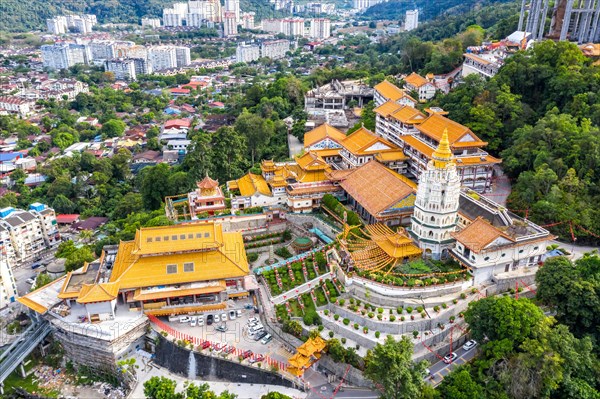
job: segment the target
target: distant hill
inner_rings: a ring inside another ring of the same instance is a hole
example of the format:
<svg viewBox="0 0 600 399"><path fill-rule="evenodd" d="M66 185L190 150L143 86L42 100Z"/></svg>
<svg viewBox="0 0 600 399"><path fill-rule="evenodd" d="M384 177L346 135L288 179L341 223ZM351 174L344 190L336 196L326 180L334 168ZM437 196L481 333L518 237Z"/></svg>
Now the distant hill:
<svg viewBox="0 0 600 399"><path fill-rule="evenodd" d="M0 0L0 31L20 32L34 30L44 30L46 26L45 19L68 12L96 14L100 23L140 23L141 18L145 16L162 16L162 9L171 5L177 0ZM268 17L272 14L272 7L267 0L240 0L241 10L248 11L253 11L257 13L257 20Z"/></svg>
<svg viewBox="0 0 600 399"><path fill-rule="evenodd" d="M419 21L424 21L432 19L443 13L449 13L454 14L465 13L482 6L497 3L505 3L514 1L512 0L390 0L371 7L365 11L364 16L373 19L382 19L404 21L406 11L417 8L419 11Z"/></svg>

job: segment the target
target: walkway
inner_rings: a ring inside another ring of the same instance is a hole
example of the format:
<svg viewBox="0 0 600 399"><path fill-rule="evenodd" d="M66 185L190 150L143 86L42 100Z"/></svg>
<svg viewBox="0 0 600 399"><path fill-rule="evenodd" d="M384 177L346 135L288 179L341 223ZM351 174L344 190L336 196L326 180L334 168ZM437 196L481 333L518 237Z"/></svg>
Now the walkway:
<svg viewBox="0 0 600 399"><path fill-rule="evenodd" d="M2 383L25 359L43 340L52 330L50 323L44 320L44 321L33 324L21 337L2 354L2 361L0 364L0 383Z"/></svg>
<svg viewBox="0 0 600 399"><path fill-rule="evenodd" d="M324 246L320 246L311 250L307 252L302 253L278 262L272 265L268 265L260 267L253 269L254 273L259 275L264 272L272 270L279 267L283 266L288 263L292 263L308 257L317 252L322 250Z"/></svg>
<svg viewBox="0 0 600 399"><path fill-rule="evenodd" d="M297 138L291 134L288 134L288 139L289 157L293 159L294 155L298 154L303 151L303 145L298 138Z"/></svg>
<svg viewBox="0 0 600 399"><path fill-rule="evenodd" d="M312 289L318 287L321 280L331 279L331 272L328 272L305 283L277 296L272 298L271 300L275 305L279 305L304 293L308 292Z"/></svg>

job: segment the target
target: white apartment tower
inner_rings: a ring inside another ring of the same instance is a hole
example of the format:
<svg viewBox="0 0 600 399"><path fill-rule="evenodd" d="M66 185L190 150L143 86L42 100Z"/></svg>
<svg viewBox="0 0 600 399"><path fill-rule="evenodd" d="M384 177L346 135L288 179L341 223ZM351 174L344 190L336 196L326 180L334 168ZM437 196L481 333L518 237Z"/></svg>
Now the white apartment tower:
<svg viewBox="0 0 600 399"><path fill-rule="evenodd" d="M410 10L406 11L405 22L405 31L410 31L416 29L418 26L418 20L419 14L418 9L414 9L416 10Z"/></svg>
<svg viewBox="0 0 600 399"><path fill-rule="evenodd" d="M330 19L322 18L316 18L310 20L310 37L317 39L325 39L331 37L331 23Z"/></svg>
<svg viewBox="0 0 600 399"><path fill-rule="evenodd" d="M235 18L236 24L240 22L241 19L240 6L239 0L225 0L224 5L224 10L223 8L224 13L231 12L235 13Z"/></svg>
<svg viewBox="0 0 600 399"><path fill-rule="evenodd" d="M254 19L255 17L255 13L253 12L243 12L241 16L241 24L244 29L254 29L255 25Z"/></svg>
<svg viewBox="0 0 600 399"><path fill-rule="evenodd" d="M46 20L47 26L49 33L57 35L67 33L68 30L66 16L57 16L57 17Z"/></svg>
<svg viewBox="0 0 600 399"><path fill-rule="evenodd" d="M249 63L258 60L260 57L260 49L259 45L255 44L246 44L242 43L237 46L236 51L236 62L240 62Z"/></svg>
<svg viewBox="0 0 600 399"><path fill-rule="evenodd" d="M426 170L420 175L410 233L423 251L424 256L437 260L446 258L450 248L455 241L451 235L456 230L461 184L449 143L447 131L445 129L439 145L432 155L432 159L428 164Z"/></svg>
<svg viewBox="0 0 600 399"><path fill-rule="evenodd" d="M191 62L191 55L190 48L181 46L179 47L175 47L176 61L176 66L179 67L183 67L189 65Z"/></svg>
<svg viewBox="0 0 600 399"><path fill-rule="evenodd" d="M151 67L154 71L159 71L173 68L177 67L177 55L176 51L174 47L162 46L155 46L148 49L148 60Z"/></svg>
<svg viewBox="0 0 600 399"><path fill-rule="evenodd" d="M105 70L109 72L112 72L117 80L123 80L134 81L137 79L135 61L132 59L114 59L110 60L106 60L104 64Z"/></svg>
<svg viewBox="0 0 600 399"><path fill-rule="evenodd" d="M223 31L224 37L234 36L238 34L237 27L237 23L235 15L235 12L231 11L224 11L223 22Z"/></svg>
<svg viewBox="0 0 600 399"><path fill-rule="evenodd" d="M157 28L161 26L159 18L142 18L141 21L141 26L143 27L147 26L153 28Z"/></svg>
<svg viewBox="0 0 600 399"><path fill-rule="evenodd" d="M89 64L92 58L90 50L88 46L83 44L78 44L71 43L67 44L41 45L41 53L44 67L51 69L66 69L76 64Z"/></svg>
<svg viewBox="0 0 600 399"><path fill-rule="evenodd" d="M176 9L171 8L163 9L163 25L166 27L174 27L183 26L183 21L186 14L178 12Z"/></svg>

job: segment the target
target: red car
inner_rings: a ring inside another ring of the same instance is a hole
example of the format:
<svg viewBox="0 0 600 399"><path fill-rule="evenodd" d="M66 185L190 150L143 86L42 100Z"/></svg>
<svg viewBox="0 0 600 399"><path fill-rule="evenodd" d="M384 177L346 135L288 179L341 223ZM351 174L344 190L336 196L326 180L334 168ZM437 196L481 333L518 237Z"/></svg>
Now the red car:
<svg viewBox="0 0 600 399"><path fill-rule="evenodd" d="M253 357L253 358L249 360L249 363L252 364L254 363L263 361L265 357L261 354L258 354Z"/></svg>
<svg viewBox="0 0 600 399"><path fill-rule="evenodd" d="M203 350L209 348L211 345L212 344L208 341L204 341L201 345L201 347Z"/></svg>
<svg viewBox="0 0 600 399"><path fill-rule="evenodd" d="M244 352L243 351L242 357L243 359L247 359L247 358L252 356L253 354L253 352L249 350L248 350Z"/></svg>

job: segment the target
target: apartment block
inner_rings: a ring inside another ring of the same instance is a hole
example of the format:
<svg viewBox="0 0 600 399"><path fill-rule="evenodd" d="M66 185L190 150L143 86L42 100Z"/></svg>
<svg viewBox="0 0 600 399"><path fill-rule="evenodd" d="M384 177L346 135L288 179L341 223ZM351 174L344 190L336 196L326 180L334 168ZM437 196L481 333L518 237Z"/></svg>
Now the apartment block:
<svg viewBox="0 0 600 399"><path fill-rule="evenodd" d="M410 10L406 11L405 22L405 31L410 31L416 29L418 26L418 21L419 13L418 9L414 9L416 10Z"/></svg>
<svg viewBox="0 0 600 399"><path fill-rule="evenodd" d="M324 18L316 18L310 20L310 34L309 34L311 38L320 39L325 39L331 37L331 20Z"/></svg>
<svg viewBox="0 0 600 399"><path fill-rule="evenodd" d="M134 81L137 79L136 72L135 63L133 59L113 59L111 60L106 60L104 64L105 70L108 72L112 72L117 80L123 80Z"/></svg>
<svg viewBox="0 0 600 399"><path fill-rule="evenodd" d="M9 264L5 258L0 260L0 309L5 308L9 304L16 301L18 294L14 277L11 269Z"/></svg>
<svg viewBox="0 0 600 399"><path fill-rule="evenodd" d="M284 58L290 47L290 42L286 40L276 40L274 41L269 41L261 43L261 57L265 57L273 59L279 59Z"/></svg>
<svg viewBox="0 0 600 399"><path fill-rule="evenodd" d="M260 57L260 46L257 44L246 44L242 43L237 46L236 51L236 62L240 62L249 63L258 60Z"/></svg>
<svg viewBox="0 0 600 399"><path fill-rule="evenodd" d="M143 27L146 26L153 28L157 28L161 26L159 18L142 18L141 20L141 24Z"/></svg>
<svg viewBox="0 0 600 399"><path fill-rule="evenodd" d="M148 48L148 60L150 64L154 71L158 71L177 67L177 55L176 51L174 47L164 46L156 46Z"/></svg>
<svg viewBox="0 0 600 399"><path fill-rule="evenodd" d="M66 69L76 64L89 64L92 58L89 47L83 44L67 43L69 44L61 44L45 45L41 46L41 53L44 67L51 69Z"/></svg>
<svg viewBox="0 0 600 399"><path fill-rule="evenodd" d="M18 262L30 261L36 259L45 251L55 247L60 243L60 235L58 231L55 211L43 204L35 203L30 205L29 210L16 209L11 207L5 208L0 210L0 249L10 263L14 265Z"/></svg>

